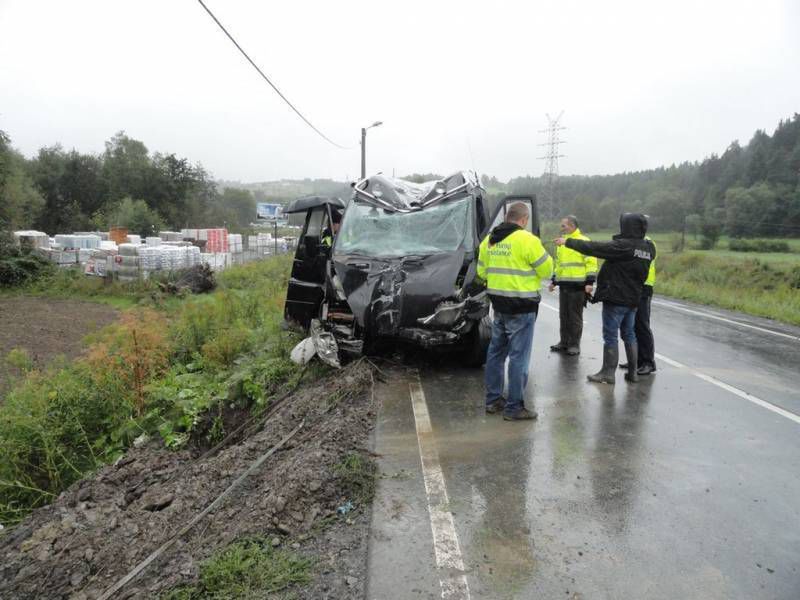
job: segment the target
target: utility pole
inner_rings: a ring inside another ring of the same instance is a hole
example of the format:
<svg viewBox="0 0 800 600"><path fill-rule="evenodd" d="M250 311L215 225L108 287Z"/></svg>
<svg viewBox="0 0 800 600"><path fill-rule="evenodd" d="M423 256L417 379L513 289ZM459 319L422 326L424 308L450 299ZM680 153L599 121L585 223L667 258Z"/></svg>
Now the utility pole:
<svg viewBox="0 0 800 600"><path fill-rule="evenodd" d="M546 147L545 155L537 158L545 161L545 168L542 176L544 180L544 191L542 201L539 206L543 220L555 220L560 214L557 195L557 188L559 173L558 159L566 156L559 153L559 145L567 142L560 139L560 131L567 129L559 123L564 113L563 109L555 119L547 113L548 127L538 132L547 134L547 142L537 145Z"/></svg>
<svg viewBox="0 0 800 600"><path fill-rule="evenodd" d="M361 129L361 178L362 180L366 178L366 157L365 147L366 139L366 132L368 129L382 125L382 121L376 121L371 125L367 127Z"/></svg>
<svg viewBox="0 0 800 600"><path fill-rule="evenodd" d="M361 180L365 179L366 175L366 165L365 152L366 132L366 128L362 128L361 131Z"/></svg>

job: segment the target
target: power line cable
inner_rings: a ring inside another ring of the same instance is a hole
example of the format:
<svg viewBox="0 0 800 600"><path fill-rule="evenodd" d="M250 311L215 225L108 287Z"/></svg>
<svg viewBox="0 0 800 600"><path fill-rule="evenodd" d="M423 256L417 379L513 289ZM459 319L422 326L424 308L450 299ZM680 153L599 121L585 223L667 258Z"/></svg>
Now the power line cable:
<svg viewBox="0 0 800 600"><path fill-rule="evenodd" d="M353 148L342 146L328 137L310 122L284 95L263 72L249 56L206 5L202 0L197 0L201 5L230 40L253 67L260 75L273 89L288 106L312 129L325 140L337 148L345 150Z"/></svg>

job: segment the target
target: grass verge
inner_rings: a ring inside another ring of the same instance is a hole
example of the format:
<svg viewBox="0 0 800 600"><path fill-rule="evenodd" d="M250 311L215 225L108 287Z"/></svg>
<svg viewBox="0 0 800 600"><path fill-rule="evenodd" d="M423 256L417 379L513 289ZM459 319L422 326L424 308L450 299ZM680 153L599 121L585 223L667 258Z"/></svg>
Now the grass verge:
<svg viewBox="0 0 800 600"><path fill-rule="evenodd" d="M114 461L142 434L160 436L169 447L179 448L193 440L210 445L226 435L226 414L266 406L284 383L300 371L288 358L297 336L281 330L285 289L292 257L271 258L221 272L218 289L214 293L125 311L120 320L91 338L88 355L71 363L56 363L41 371L31 369L7 395L0 411L0 524L16 523L31 510L50 502L59 493L103 464ZM115 290L114 295L124 297L128 290Z"/></svg>
<svg viewBox="0 0 800 600"><path fill-rule="evenodd" d="M233 543L200 565L200 581L197 585L176 588L160 596L161 600L220 600L224 599L239 600L265 597L266 595L281 592L294 585L303 585L310 581L311 561L288 551L274 549L265 538L256 538Z"/></svg>
<svg viewBox="0 0 800 600"><path fill-rule="evenodd" d="M718 256L699 251L691 251L680 254L662 254L658 259L656 293L703 304L719 307L777 320L800 326L800 262L786 263L770 263L757 258Z"/></svg>

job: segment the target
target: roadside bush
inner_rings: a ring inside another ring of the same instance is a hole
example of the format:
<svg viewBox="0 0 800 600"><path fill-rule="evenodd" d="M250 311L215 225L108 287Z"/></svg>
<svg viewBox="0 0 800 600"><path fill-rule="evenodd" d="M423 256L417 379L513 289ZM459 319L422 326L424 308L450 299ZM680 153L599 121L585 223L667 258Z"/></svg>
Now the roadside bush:
<svg viewBox="0 0 800 600"><path fill-rule="evenodd" d="M24 285L52 272L54 267L49 261L35 254L22 251L12 246L4 245L0 255L0 288L4 287L9 288Z"/></svg>
<svg viewBox="0 0 800 600"><path fill-rule="evenodd" d="M20 519L30 510L47 503L64 489L98 466L119 456L122 446L109 443L109 434L132 416L130 404L114 390L98 387L87 363L79 362L69 366L54 367L42 373L32 372L23 383L8 394L0 411L0 454L4 458L0 464L0 522L7 523Z"/></svg>
<svg viewBox="0 0 800 600"><path fill-rule="evenodd" d="M730 251L745 252L763 252L768 253L772 252L787 253L792 252L788 242L781 240L765 240L755 239L751 240L745 239L731 239L728 244Z"/></svg>
<svg viewBox="0 0 800 600"><path fill-rule="evenodd" d="M143 414L145 406L145 386L166 372L171 348L167 338L167 321L161 314L151 309L134 309L123 314L118 323L113 324L104 329L90 349L86 361L90 368L94 382L99 387L105 389L115 389L118 395L130 401L139 417Z"/></svg>

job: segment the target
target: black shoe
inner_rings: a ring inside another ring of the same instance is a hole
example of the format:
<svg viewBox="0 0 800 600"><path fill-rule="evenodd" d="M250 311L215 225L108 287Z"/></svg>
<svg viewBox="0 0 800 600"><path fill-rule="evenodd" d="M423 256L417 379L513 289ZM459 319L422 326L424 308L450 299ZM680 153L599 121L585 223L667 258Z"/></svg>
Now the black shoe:
<svg viewBox="0 0 800 600"><path fill-rule="evenodd" d="M627 370L628 366L628 363L620 363L619 366L620 369Z"/></svg>
<svg viewBox="0 0 800 600"><path fill-rule="evenodd" d="M567 355L572 356L576 356L580 354L580 350L578 347L572 346L573 347L568 347L565 352Z"/></svg>
<svg viewBox="0 0 800 600"><path fill-rule="evenodd" d="M491 403L487 405L485 409L487 414L496 414L503 411L505 407L506 403L506 399L502 396Z"/></svg>
<svg viewBox="0 0 800 600"><path fill-rule="evenodd" d="M515 413L511 414L504 414L503 419L507 421L530 420L534 420L538 418L538 413L534 410L530 411L524 407Z"/></svg>
<svg viewBox="0 0 800 600"><path fill-rule="evenodd" d="M656 371L655 367L648 364L640 366L637 370L637 374L640 376L647 376Z"/></svg>
<svg viewBox="0 0 800 600"><path fill-rule="evenodd" d="M563 352L567 350L567 346L565 344L559 343L560 344L552 345L550 347L550 351L555 352Z"/></svg>

